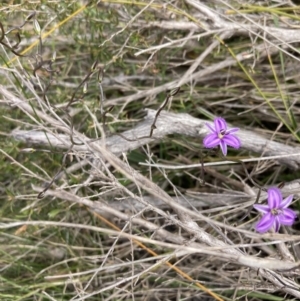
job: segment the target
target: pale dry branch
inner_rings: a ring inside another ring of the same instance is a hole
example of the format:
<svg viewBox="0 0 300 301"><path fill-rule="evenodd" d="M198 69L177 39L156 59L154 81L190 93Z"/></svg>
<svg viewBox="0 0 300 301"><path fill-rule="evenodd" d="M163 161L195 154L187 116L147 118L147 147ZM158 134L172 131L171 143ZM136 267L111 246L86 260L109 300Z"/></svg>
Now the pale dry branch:
<svg viewBox="0 0 300 301"><path fill-rule="evenodd" d="M133 24L132 23L132 27L149 28L153 27L155 28L159 28L167 30L174 30L193 31L202 31L202 30L198 25L193 22L179 20L173 21L153 21L147 22L143 20L139 20ZM135 54L138 55L140 54Z"/></svg>
<svg viewBox="0 0 300 301"><path fill-rule="evenodd" d="M189 208L195 207L193 208L210 207L214 207L227 204L233 205L234 204L246 204L254 198L250 196L242 194L225 194L203 193L198 193L196 198L188 196L172 198L182 206ZM109 205L113 208L123 211L124 210L128 210L132 211L137 210L142 210L146 206L135 199L129 198L120 200L115 199L110 201ZM169 208L169 206L161 200L150 196L144 196L144 200L148 203L150 203L154 206L160 208Z"/></svg>
<svg viewBox="0 0 300 301"><path fill-rule="evenodd" d="M124 152L131 151L138 148L143 145L147 144L172 134L179 134L194 137L201 139L209 132L205 124L207 120L195 118L188 114L178 114L162 111L157 121L156 125L157 129L155 130L152 138L139 139L139 137L143 137L148 135L156 113L154 110L147 110L147 115L145 120L136 125L134 129L123 132L122 135L129 139L136 139L136 141L128 141L117 135L106 138L105 145L113 153L118 155ZM269 140L261 135L251 131L240 129L238 135L242 142L242 149L259 154L264 153L265 156L279 156L277 160L280 164L283 164L297 170L300 166L300 147L295 147ZM42 131L33 131L15 130L10 134L16 139L28 143L29 145L42 146L49 146L48 139L51 143L51 147L67 149L71 146L71 142L68 136L61 134L57 134L47 133L47 137ZM80 146L75 145L73 149L77 151L88 151L85 145ZM102 143L98 141L89 144L95 144ZM88 138L86 137L83 139L88 143ZM75 134L74 138L76 141L77 137ZM30 106L27 107L31 110Z"/></svg>

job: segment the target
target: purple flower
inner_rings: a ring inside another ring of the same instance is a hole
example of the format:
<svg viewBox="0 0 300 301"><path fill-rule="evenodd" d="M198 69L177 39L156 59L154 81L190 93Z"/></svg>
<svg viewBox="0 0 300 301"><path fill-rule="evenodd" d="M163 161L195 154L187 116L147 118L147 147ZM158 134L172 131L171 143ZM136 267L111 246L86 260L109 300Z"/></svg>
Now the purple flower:
<svg viewBox="0 0 300 301"><path fill-rule="evenodd" d="M214 119L214 127L207 123L206 124L206 125L210 130L212 133L209 134L204 138L203 143L206 148L212 148L217 146L220 145L220 147L224 156L228 155L227 154L227 145L237 149L241 146L241 142L240 142L239 138L232 134L240 130L237 128L227 129L227 125L226 121L222 118L218 117Z"/></svg>
<svg viewBox="0 0 300 301"><path fill-rule="evenodd" d="M275 231L278 232L280 227L280 225L284 225L291 226L294 222L297 216L295 212L287 207L289 206L293 199L293 195L289 196L283 200L281 192L277 187L273 187L268 190L268 205L261 205L255 204L253 207L264 214L256 226L256 230L261 233L267 232L270 228L274 227Z"/></svg>

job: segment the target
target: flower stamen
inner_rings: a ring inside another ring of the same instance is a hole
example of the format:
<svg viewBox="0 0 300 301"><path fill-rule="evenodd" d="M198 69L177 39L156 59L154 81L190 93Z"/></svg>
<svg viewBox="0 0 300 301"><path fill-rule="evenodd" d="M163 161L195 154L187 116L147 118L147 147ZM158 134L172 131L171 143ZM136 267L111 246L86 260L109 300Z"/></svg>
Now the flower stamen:
<svg viewBox="0 0 300 301"><path fill-rule="evenodd" d="M223 139L226 134L226 130L222 129L218 134L218 138L221 139Z"/></svg>
<svg viewBox="0 0 300 301"><path fill-rule="evenodd" d="M271 210L271 214L275 216L280 214L281 213L280 210L278 210L275 208Z"/></svg>

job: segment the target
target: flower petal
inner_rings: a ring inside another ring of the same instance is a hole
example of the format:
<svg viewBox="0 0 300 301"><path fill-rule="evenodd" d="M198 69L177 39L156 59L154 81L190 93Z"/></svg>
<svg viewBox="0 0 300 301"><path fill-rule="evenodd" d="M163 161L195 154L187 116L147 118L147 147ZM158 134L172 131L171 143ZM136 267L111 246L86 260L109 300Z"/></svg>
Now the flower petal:
<svg viewBox="0 0 300 301"><path fill-rule="evenodd" d="M225 130L226 132L227 128L227 124L225 120L226 119L220 118L222 117L218 117L214 119L215 129L218 134L219 132L220 134L221 130Z"/></svg>
<svg viewBox="0 0 300 301"><path fill-rule="evenodd" d="M257 224L256 226L256 230L261 233L267 232L272 226L275 220L275 217L270 213L266 213Z"/></svg>
<svg viewBox="0 0 300 301"><path fill-rule="evenodd" d="M290 195L281 202L280 207L281 209L286 208L289 206L292 201L294 196L292 195Z"/></svg>
<svg viewBox="0 0 300 301"><path fill-rule="evenodd" d="M270 209L268 205L266 205L254 204L253 207L258 211L265 214L270 212Z"/></svg>
<svg viewBox="0 0 300 301"><path fill-rule="evenodd" d="M230 135L225 135L222 140L228 145L232 147L237 149L240 148L241 144L240 139L233 135L228 134Z"/></svg>
<svg viewBox="0 0 300 301"><path fill-rule="evenodd" d="M226 131L227 134L232 134L240 130L238 129L240 128L233 128Z"/></svg>
<svg viewBox="0 0 300 301"><path fill-rule="evenodd" d="M295 212L292 210L287 208L283 210L282 214L278 215L279 222L284 225L286 225L290 226L294 223L297 216Z"/></svg>
<svg viewBox="0 0 300 301"><path fill-rule="evenodd" d="M275 232L278 232L280 228L280 224L281 224L279 220L279 216L276 216L275 219L274 224L274 228Z"/></svg>
<svg viewBox="0 0 300 301"><path fill-rule="evenodd" d="M209 128L212 133L216 133L216 131L213 127L213 126L208 123L205 123L205 125Z"/></svg>
<svg viewBox="0 0 300 301"><path fill-rule="evenodd" d="M206 148L212 148L218 146L220 144L220 140L217 135L218 134L212 133L214 134L209 134L203 139L203 143Z"/></svg>
<svg viewBox="0 0 300 301"><path fill-rule="evenodd" d="M224 139L220 140L220 147L223 154L225 157L227 154L227 146L226 142L225 142L222 140Z"/></svg>
<svg viewBox="0 0 300 301"><path fill-rule="evenodd" d="M270 209L279 208L280 204L282 200L282 195L280 189L278 189L277 187L273 187L268 189L268 202Z"/></svg>

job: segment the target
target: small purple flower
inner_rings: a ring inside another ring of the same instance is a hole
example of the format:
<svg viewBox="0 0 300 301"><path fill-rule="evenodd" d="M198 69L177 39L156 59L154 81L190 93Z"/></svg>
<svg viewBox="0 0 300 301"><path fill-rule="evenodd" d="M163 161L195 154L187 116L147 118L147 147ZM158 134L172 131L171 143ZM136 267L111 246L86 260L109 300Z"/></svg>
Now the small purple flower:
<svg viewBox="0 0 300 301"><path fill-rule="evenodd" d="M275 231L278 232L280 227L280 225L284 225L291 226L294 222L297 216L295 212L287 207L289 206L293 199L293 195L289 196L283 200L281 191L277 187L273 187L268 189L268 205L261 205L255 204L253 207L260 212L264 214L256 226L256 230L261 233L267 232L270 228L274 227Z"/></svg>
<svg viewBox="0 0 300 301"><path fill-rule="evenodd" d="M226 121L222 118L218 117L214 119L214 127L207 123L206 122L206 126L211 130L209 131L213 132L209 134L204 138L203 143L206 148L212 148L217 146L220 145L220 147L224 156L228 155L227 154L227 145L237 149L240 148L241 144L239 138L232 134L239 130L239 128L237 128L227 129L227 125Z"/></svg>

